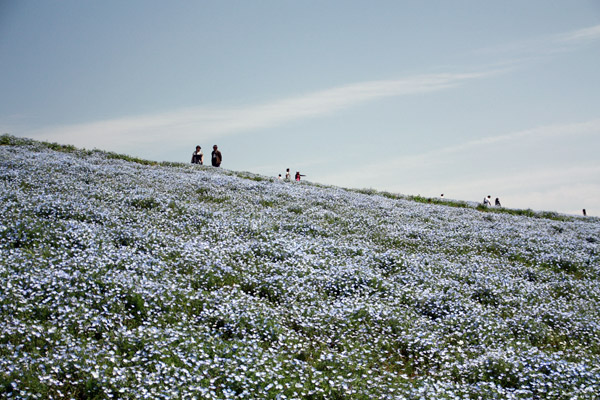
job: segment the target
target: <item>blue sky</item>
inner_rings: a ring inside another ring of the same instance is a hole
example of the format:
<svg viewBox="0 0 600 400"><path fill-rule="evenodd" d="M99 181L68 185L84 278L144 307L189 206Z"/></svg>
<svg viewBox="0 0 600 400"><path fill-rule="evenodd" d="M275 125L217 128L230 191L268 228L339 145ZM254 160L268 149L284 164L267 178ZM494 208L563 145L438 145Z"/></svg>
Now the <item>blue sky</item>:
<svg viewBox="0 0 600 400"><path fill-rule="evenodd" d="M0 133L114 151L150 159L188 162L197 143L207 153L216 142L224 154L223 167L275 176L288 168L301 171L310 181L352 188L371 188L399 193L479 201L486 195L500 198L504 206L580 214L585 207L590 215L600 216L600 12L599 1L368 1L100 1L0 1Z"/></svg>

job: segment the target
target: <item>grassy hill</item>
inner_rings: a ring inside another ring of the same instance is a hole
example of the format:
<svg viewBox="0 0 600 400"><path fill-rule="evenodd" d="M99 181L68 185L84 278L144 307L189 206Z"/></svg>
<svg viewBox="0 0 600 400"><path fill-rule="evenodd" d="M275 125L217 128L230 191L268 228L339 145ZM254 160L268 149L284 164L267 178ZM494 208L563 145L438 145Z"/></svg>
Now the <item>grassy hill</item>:
<svg viewBox="0 0 600 400"><path fill-rule="evenodd" d="M600 220L514 210L482 210L463 204L440 204L383 193L353 191L305 183L282 182L256 175L185 164L154 163L115 154L37 142L4 135L0 141L0 398L109 399L211 399L240 398L298 399L596 399L600 390Z"/></svg>

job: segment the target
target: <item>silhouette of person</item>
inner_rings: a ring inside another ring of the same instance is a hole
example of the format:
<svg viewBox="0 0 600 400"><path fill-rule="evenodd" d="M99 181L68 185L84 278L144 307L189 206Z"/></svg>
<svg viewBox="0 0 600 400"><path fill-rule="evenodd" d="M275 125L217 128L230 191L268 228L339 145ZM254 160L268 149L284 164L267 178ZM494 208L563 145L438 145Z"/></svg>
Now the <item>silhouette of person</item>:
<svg viewBox="0 0 600 400"><path fill-rule="evenodd" d="M501 207L501 204L499 198L496 198L495 201L495 206L500 207Z"/></svg>
<svg viewBox="0 0 600 400"><path fill-rule="evenodd" d="M582 210L584 218L586 215L587 217L586 209L584 209Z"/></svg>
<svg viewBox="0 0 600 400"><path fill-rule="evenodd" d="M491 196L489 195L486 197L484 197L483 204L486 206L491 206Z"/></svg>
<svg viewBox="0 0 600 400"><path fill-rule="evenodd" d="M203 154L201 150L201 146L197 145L199 146L196 146L196 150L193 154L192 156L191 163L203 165Z"/></svg>
<svg viewBox="0 0 600 400"><path fill-rule="evenodd" d="M220 151L218 150L218 146L214 144L211 158L212 166L215 167L220 167L220 165L222 161L222 155Z"/></svg>

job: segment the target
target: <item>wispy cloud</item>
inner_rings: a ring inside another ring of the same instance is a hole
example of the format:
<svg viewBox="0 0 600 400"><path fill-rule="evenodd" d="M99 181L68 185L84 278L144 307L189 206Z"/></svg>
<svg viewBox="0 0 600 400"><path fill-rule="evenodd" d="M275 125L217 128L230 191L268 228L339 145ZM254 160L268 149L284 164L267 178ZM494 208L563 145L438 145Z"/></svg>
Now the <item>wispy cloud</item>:
<svg viewBox="0 0 600 400"><path fill-rule="evenodd" d="M392 185L397 171L423 171L424 167L428 170L441 168L445 165L450 165L458 163L468 163L471 157L480 155L486 152L496 153L502 151L500 145L513 145L517 143L536 143L537 149L531 149L532 153L539 152L550 139L561 140L572 142L579 137L586 136L598 137L600 133L600 118L580 123L550 125L467 141L454 145L442 147L406 157L390 159L350 169L345 169L344 172L328 175L322 177L325 183L336 182L344 182L343 185L356 186L356 182L371 182L372 185L376 185L378 180L388 186Z"/></svg>
<svg viewBox="0 0 600 400"><path fill-rule="evenodd" d="M430 152L419 155L419 158L425 157L429 158L443 155L468 151L483 147L496 145L502 143L513 143L525 138L536 139L540 141L555 137L562 137L571 139L576 135L600 134L600 119L595 119L590 121L568 124L560 124L545 126L513 132L501 135L486 137L469 141L463 143L434 150Z"/></svg>
<svg viewBox="0 0 600 400"><path fill-rule="evenodd" d="M582 29L567 33L556 35L554 38L556 42L581 43L600 39L600 25L594 26Z"/></svg>
<svg viewBox="0 0 600 400"><path fill-rule="evenodd" d="M594 26L563 33L553 34L503 45L480 49L479 53L492 54L506 58L503 63L519 64L530 59L571 51L578 49L582 46L594 41L600 40L600 25Z"/></svg>
<svg viewBox="0 0 600 400"><path fill-rule="evenodd" d="M459 187L463 190L474 191L479 191L483 188L502 188L503 192L521 192L532 189L532 183L535 182L535 190L543 192L551 188L568 184L592 183L597 185L600 174L600 165L588 162L584 162L576 165L551 167L545 166L511 173L507 173L497 176L487 176L472 180L464 181L456 180L450 183L455 187Z"/></svg>
<svg viewBox="0 0 600 400"><path fill-rule="evenodd" d="M473 80L486 78L500 73L504 70L489 70L474 72L419 75L396 80L381 80L356 83L283 99L264 104L227 108L196 107L158 114L133 116L81 124L42 129L27 133L36 137L87 147L98 147L112 149L115 143L119 143L121 151L130 149L136 146L163 143L168 139L175 138L179 141L207 139L272 127L279 126L291 121L322 116L364 103L388 97L439 91L459 86Z"/></svg>

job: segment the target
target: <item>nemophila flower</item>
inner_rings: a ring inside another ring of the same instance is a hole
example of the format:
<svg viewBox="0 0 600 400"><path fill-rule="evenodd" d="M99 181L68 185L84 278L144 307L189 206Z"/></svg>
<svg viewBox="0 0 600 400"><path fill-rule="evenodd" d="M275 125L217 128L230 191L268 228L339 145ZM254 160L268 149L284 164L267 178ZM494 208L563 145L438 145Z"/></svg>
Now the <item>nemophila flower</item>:
<svg viewBox="0 0 600 400"><path fill-rule="evenodd" d="M594 219L551 220L416 203L404 199L307 184L281 184L251 174L184 166L146 166L97 151L54 152L36 141L23 146L0 146L0 313L0 377L2 394L9 398L95 397L100 398L305 398L593 398L600 390L598 289L600 224Z"/></svg>

